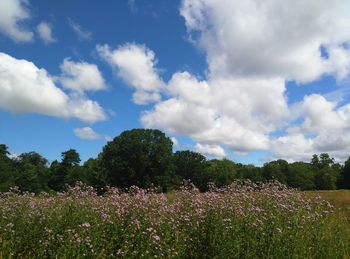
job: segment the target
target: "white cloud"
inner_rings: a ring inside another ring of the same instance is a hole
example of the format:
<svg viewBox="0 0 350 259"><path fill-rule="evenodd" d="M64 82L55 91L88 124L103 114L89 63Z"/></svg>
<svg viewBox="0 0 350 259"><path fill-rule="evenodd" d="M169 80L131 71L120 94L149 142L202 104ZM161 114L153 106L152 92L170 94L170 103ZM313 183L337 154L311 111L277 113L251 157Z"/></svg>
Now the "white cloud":
<svg viewBox="0 0 350 259"><path fill-rule="evenodd" d="M36 67L33 63L23 59L16 59L4 53L0 53L0 107L13 112L26 113L37 113L56 117L67 118L76 118L85 122L92 123L106 119L106 115L104 111L97 102L87 99L85 95L78 93L68 95L55 85L54 79L49 75L45 69Z"/></svg>
<svg viewBox="0 0 350 259"><path fill-rule="evenodd" d="M107 119L107 116L105 112L98 102L88 99L87 99L85 95L81 94L76 94L74 95L70 95L69 98L67 110L64 114L65 117L70 118L77 118L82 121L89 123L94 123L98 121L103 121Z"/></svg>
<svg viewBox="0 0 350 259"><path fill-rule="evenodd" d="M26 20L30 19L30 13L28 9L27 10L28 1L24 0L0 0L0 33L1 33L11 38L12 40L20 42L27 42L32 40L33 36L33 32L25 28L24 24Z"/></svg>
<svg viewBox="0 0 350 259"><path fill-rule="evenodd" d="M74 33L75 33L79 40L84 41L88 41L92 40L93 33L84 28L79 24L75 22L70 18L68 18L68 22Z"/></svg>
<svg viewBox="0 0 350 259"><path fill-rule="evenodd" d="M272 159L282 158L292 162L295 161L310 161L313 154L328 153L332 155L338 161L345 161L350 155L350 140L349 142L350 134L347 132L340 132L341 136L338 132L325 132L315 137L310 137L307 135L300 133L292 133L285 136L279 137L271 141L271 145Z"/></svg>
<svg viewBox="0 0 350 259"><path fill-rule="evenodd" d="M74 130L74 134L81 139L89 140L93 140L100 139L101 137L101 135L100 135L94 131L91 127L84 127L82 128L75 128Z"/></svg>
<svg viewBox="0 0 350 259"><path fill-rule="evenodd" d="M176 147L180 144L179 143L178 141L175 137L171 137L171 141L173 142L173 146Z"/></svg>
<svg viewBox="0 0 350 259"><path fill-rule="evenodd" d="M260 79L218 79L200 81L187 72L174 74L166 87L170 98L156 104L153 110L144 112L140 121L147 127L160 128L170 133L189 136L196 141L226 146L240 152L268 149L269 134L280 127L288 117L289 112L284 94L285 89L283 80L279 79L264 80Z"/></svg>
<svg viewBox="0 0 350 259"><path fill-rule="evenodd" d="M281 158L285 159L289 161L295 161L300 160L305 161L309 161L311 157L315 153L312 147L312 139L306 139L303 134L291 134L291 135L279 137L271 142L271 150L273 154L273 158Z"/></svg>
<svg viewBox="0 0 350 259"><path fill-rule="evenodd" d="M107 142L111 141L114 139L110 136L106 136L104 137Z"/></svg>
<svg viewBox="0 0 350 259"><path fill-rule="evenodd" d="M155 52L142 45L127 43L114 49L107 45L97 46L97 51L115 70L120 78L135 90L133 97L135 103L157 102L152 109L142 112L141 123L146 127L158 128L177 136L185 135L200 143L202 149L215 150L219 154L219 150L225 148L237 153L244 153L257 150L271 150L272 156L293 159L309 159L313 153L328 151L341 159L349 150L344 144L350 124L350 108L346 105L340 107L338 102L328 100L320 95L308 95L301 102L288 105L286 93L286 81L291 80L301 84L318 80L324 76L333 76L339 81L349 77L350 67L350 2L346 0L329 1L325 0L288 0L284 1L274 0L261 1L257 0L238 1L226 0L183 0L179 11L184 18L189 37L193 44L205 53L208 67L202 80L186 71L174 73L169 82L163 82L156 67Z"/></svg>
<svg viewBox="0 0 350 259"><path fill-rule="evenodd" d="M91 90L95 91L105 89L106 87L105 81L101 73L96 65L85 62L72 62L69 58L65 58L63 62L60 66L62 73L60 80L64 87L70 89L80 91L84 91Z"/></svg>
<svg viewBox="0 0 350 259"><path fill-rule="evenodd" d="M313 94L305 97L302 101L296 105L296 119L300 119L303 121L299 124L294 126L289 126L286 131L286 135L271 140L271 150L274 157L282 157L291 160L300 160L309 161L312 155L325 152L330 153L339 160L345 160L350 154L350 104L346 104L341 106L335 101L329 101L319 94Z"/></svg>
<svg viewBox="0 0 350 259"><path fill-rule="evenodd" d="M329 64L328 62L329 71L334 74L338 80L346 78L349 74L350 70L350 52L348 48L343 46L339 47L340 46L336 46L329 49Z"/></svg>
<svg viewBox="0 0 350 259"><path fill-rule="evenodd" d="M283 158L308 160L313 153L329 152L338 158L343 158L350 150L344 144L350 124L350 109L348 105L338 108L339 103L329 101L320 95L308 95L300 103L289 105L285 92L287 79L301 83L315 81L326 75L334 76L338 81L349 77L350 65L350 33L350 2L345 0L331 1L321 0L301 1L280 1L276 0L262 1L254 0L242 1L220 0L183 0L180 11L185 20L190 40L206 54L208 69L205 79L201 81L187 72L176 72L165 88L168 99L158 102L153 109L146 111L142 114L141 121L145 127L161 128L171 134L185 135L200 143L222 146L239 153L257 150L270 150L275 158ZM281 137L274 137L275 132L283 133Z"/></svg>
<svg viewBox="0 0 350 259"><path fill-rule="evenodd" d="M226 156L225 152L223 148L217 145L209 145L205 144L203 145L199 143L198 142L195 146L196 153L197 152L198 152L204 155L222 159L223 158Z"/></svg>
<svg viewBox="0 0 350 259"><path fill-rule="evenodd" d="M300 127L302 131L306 132L310 132L319 133L325 131L342 130L350 126L350 117L346 117L350 114L344 114L344 107L341 109L336 109L337 103L328 101L322 96L318 94L314 94L309 96L305 96L303 101L300 104L301 114L304 118L304 121Z"/></svg>
<svg viewBox="0 0 350 259"><path fill-rule="evenodd" d="M56 41L52 34L52 27L49 23L45 22L41 22L41 23L37 25L37 30L40 37L46 45L47 44L52 43Z"/></svg>
<svg viewBox="0 0 350 259"><path fill-rule="evenodd" d="M144 126L160 128L172 134L187 135L197 142L226 147L237 153L259 150L270 150L274 157L308 160L313 153L330 152L339 158L344 158L344 154L350 150L343 144L350 126L348 105L338 108L338 103L329 101L320 95L308 95L300 103L289 106L285 92L286 80L293 80L297 82L310 82L318 79L324 75L332 75L340 81L349 76L350 66L350 32L350 2L341 0L335 1L269 1L183 0L180 11L185 20L189 35L193 43L205 52L208 65L207 78L201 81L187 72L175 73L165 88L169 98L156 104L153 109L143 113L141 119ZM286 135L274 138L274 132L286 130Z"/></svg>
<svg viewBox="0 0 350 259"><path fill-rule="evenodd" d="M138 90L134 92L132 96L132 99L134 103L139 105L143 105L159 101L161 98L161 96L159 92L150 92L139 90Z"/></svg>
<svg viewBox="0 0 350 259"><path fill-rule="evenodd" d="M161 97L159 92L160 92L164 84L161 78L159 77L157 69L155 67L157 63L154 52L142 45L132 44L125 44L113 50L107 45L98 45L97 50L101 57L107 62L117 71L117 75L127 84L135 89L135 93L133 97L133 101L138 104L145 104L156 101L159 101Z"/></svg>
<svg viewBox="0 0 350 259"><path fill-rule="evenodd" d="M190 34L196 45L205 50L211 75L219 76L245 76L280 77L301 82L309 82L317 79L324 74L334 74L340 79L344 78L349 72L349 49L343 45L350 40L349 30L350 26L350 2L346 0L329 1L325 0L288 0L284 1L276 0L263 1L257 0L238 1L226 0L183 0L179 13L184 17L189 33L196 32L197 36ZM329 58L321 57L321 45L329 54ZM343 58L339 61L339 56ZM339 62L344 63L339 66Z"/></svg>

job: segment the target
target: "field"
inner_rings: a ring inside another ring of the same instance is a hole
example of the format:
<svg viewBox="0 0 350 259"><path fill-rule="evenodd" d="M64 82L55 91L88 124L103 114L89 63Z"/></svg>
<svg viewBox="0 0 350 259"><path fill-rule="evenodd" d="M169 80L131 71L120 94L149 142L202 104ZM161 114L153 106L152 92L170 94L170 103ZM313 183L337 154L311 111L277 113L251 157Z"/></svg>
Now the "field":
<svg viewBox="0 0 350 259"><path fill-rule="evenodd" d="M277 183L255 184L250 182L242 183L237 182L228 187L219 189L213 187L210 192L200 193L194 186L187 184L179 191L168 194L164 194L132 187L128 193L121 193L115 189L111 189L104 196L98 196L91 187L77 186L57 195L43 194L39 196L34 196L28 193L20 194L14 191L0 195L0 258L191 258L350 258L350 191L300 192Z"/></svg>

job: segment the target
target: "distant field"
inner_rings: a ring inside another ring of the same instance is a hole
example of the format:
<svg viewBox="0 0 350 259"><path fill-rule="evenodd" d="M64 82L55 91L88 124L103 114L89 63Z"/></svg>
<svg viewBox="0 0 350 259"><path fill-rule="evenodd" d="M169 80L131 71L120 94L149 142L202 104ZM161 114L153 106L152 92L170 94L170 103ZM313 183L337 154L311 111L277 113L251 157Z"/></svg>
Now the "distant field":
<svg viewBox="0 0 350 259"><path fill-rule="evenodd" d="M128 193L121 193L113 189L104 196L97 196L91 188L82 186L73 188L67 192L52 196L44 195L39 197L28 194L9 193L0 195L0 258L181 258L331 258L350 258L349 191L300 192L276 183L261 184L247 183L243 185L235 183L229 187L201 193L191 186L185 186L179 191L168 194L154 193L132 187ZM329 202L319 198L318 194Z"/></svg>
<svg viewBox="0 0 350 259"><path fill-rule="evenodd" d="M310 197L314 197L317 195L319 195L324 199L332 203L335 207L340 209L349 210L350 212L350 190L328 190L324 191L305 191L305 194Z"/></svg>

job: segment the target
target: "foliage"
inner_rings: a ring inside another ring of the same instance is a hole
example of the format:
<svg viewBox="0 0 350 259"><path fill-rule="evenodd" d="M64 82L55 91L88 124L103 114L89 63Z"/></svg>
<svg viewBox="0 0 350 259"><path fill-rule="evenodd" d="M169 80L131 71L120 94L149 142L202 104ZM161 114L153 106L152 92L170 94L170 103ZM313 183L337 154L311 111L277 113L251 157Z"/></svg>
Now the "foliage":
<svg viewBox="0 0 350 259"><path fill-rule="evenodd" d="M8 148L5 144L0 144L0 192L9 191L10 187L15 186L15 180L14 173L13 160L12 160L7 156L11 153L8 152Z"/></svg>
<svg viewBox="0 0 350 259"><path fill-rule="evenodd" d="M48 161L43 157L39 154L35 152L31 152L27 153L22 153L15 161L15 166L16 170L15 177L15 185L23 191L27 191L31 192L38 193L42 191L48 191L47 180L49 176L49 171L47 167Z"/></svg>
<svg viewBox="0 0 350 259"><path fill-rule="evenodd" d="M346 161L344 166L336 162L326 152L319 155L313 155L309 163L305 162L297 162L289 163L284 160L280 159L266 163L261 167L236 163L227 159L219 160L207 160L202 154L188 150L172 152L172 142L162 131L149 129L133 129L122 133L104 146L102 151L97 158L90 158L81 165L80 154L74 149L70 149L61 153L61 161L53 160L50 165L44 157L35 152L24 153L18 156L14 156L9 153L6 145L0 143L0 192L5 192L16 185L20 190L38 193L45 191L64 191L68 185L73 185L79 181L95 187L101 195L106 189L108 185L125 189L133 185L144 188L157 187L162 191L177 190L184 180L189 180L197 186L200 191L207 191L209 185L213 183L220 187L228 185L237 179L243 180L247 179L255 182L275 180L294 188L298 188L302 190L329 190L343 188L350 188L350 158Z"/></svg>
<svg viewBox="0 0 350 259"><path fill-rule="evenodd" d="M173 161L175 168L175 173L178 177L178 181L183 179L192 181L200 190L206 190L207 184L210 180L208 176L205 171L206 169L206 158L199 153L187 150L183 151L178 151L174 154Z"/></svg>
<svg viewBox="0 0 350 259"><path fill-rule="evenodd" d="M340 174L341 167L337 164L334 163L334 159L329 157L329 155L325 153L321 153L318 159L317 156L318 155L314 155L312 159L311 163L313 166L316 173L315 180L316 188L320 190L331 190L336 189L336 186L337 180Z"/></svg>
<svg viewBox="0 0 350 259"><path fill-rule="evenodd" d="M349 189L350 189L350 156L345 162L343 170L341 170L339 179L338 180L338 185L340 188Z"/></svg>
<svg viewBox="0 0 350 259"><path fill-rule="evenodd" d="M132 185L136 185L140 187L147 188L153 185L162 187L163 191L172 186L171 182L174 172L172 161L172 141L162 132L158 130L144 129L134 129L129 131L125 131L119 136L115 138L106 145L99 156L102 168L106 173L109 183L113 186L117 186L122 188L126 188Z"/></svg>
<svg viewBox="0 0 350 259"><path fill-rule="evenodd" d="M241 166L237 169L239 177L242 179L246 179L250 180L254 182L258 182L263 181L265 180L262 173L262 168L249 164L250 165L239 165Z"/></svg>
<svg viewBox="0 0 350 259"><path fill-rule="evenodd" d="M288 170L287 181L288 185L294 188L299 188L302 190L311 190L316 189L315 178L316 177L314 169L311 164L303 162L295 162L288 165Z"/></svg>
<svg viewBox="0 0 350 259"><path fill-rule="evenodd" d="M288 171L288 162L284 160L280 159L276 161L272 161L268 163L265 163L263 167L263 175L266 180L276 180L282 183L287 183Z"/></svg>
<svg viewBox="0 0 350 259"><path fill-rule="evenodd" d="M206 174L208 175L209 181L219 187L222 187L230 185L234 180L238 178L237 172L236 165L235 163L227 159L219 160L215 159L207 162Z"/></svg>
<svg viewBox="0 0 350 259"><path fill-rule="evenodd" d="M60 191L65 189L66 184L73 184L78 181L82 181L85 182L84 172L81 169L79 164L81 160L80 161L80 156L75 149L70 149L60 154L62 158L61 162L56 161L56 160L51 163L50 169L51 173L51 177L49 185L52 189L56 191Z"/></svg>

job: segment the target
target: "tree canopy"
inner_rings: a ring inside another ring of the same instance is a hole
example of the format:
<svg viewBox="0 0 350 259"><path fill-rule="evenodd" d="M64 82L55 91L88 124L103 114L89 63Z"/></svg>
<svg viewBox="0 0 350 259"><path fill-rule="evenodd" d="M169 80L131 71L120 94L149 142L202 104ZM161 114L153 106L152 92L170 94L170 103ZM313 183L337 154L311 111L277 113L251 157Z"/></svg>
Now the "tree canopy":
<svg viewBox="0 0 350 259"><path fill-rule="evenodd" d="M162 132L158 130L146 129L132 129L134 130L125 131L108 143L103 149L99 156L102 168L106 173L109 183L114 186L124 188L135 185L145 188L151 187L153 185L160 186L164 189L169 188L174 172L174 168L172 162L172 141Z"/></svg>
<svg viewBox="0 0 350 259"><path fill-rule="evenodd" d="M74 149L69 149L61 153L61 161L55 160L50 163L41 155L33 151L21 154L17 156L11 155L6 144L0 144L0 192L8 191L12 187L17 186L23 191L38 193L44 191L63 191L67 185L74 185L78 180L96 188L101 192L108 186L114 186L124 189L134 185L144 188L158 187L163 191L179 188L183 180L189 180L193 183L202 191L206 191L210 182L220 187L228 185L237 179L248 179L255 182L275 180L301 190L350 188L350 157L342 166L326 153L311 156L310 162L297 162L289 163L283 159L267 162L261 167L253 165L245 165L226 159L219 160L215 159L209 160L200 153L189 150L183 150L173 153L172 142L162 131L151 129L134 129L123 132L105 145L97 158L90 158L82 164L79 153Z"/></svg>

